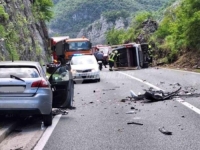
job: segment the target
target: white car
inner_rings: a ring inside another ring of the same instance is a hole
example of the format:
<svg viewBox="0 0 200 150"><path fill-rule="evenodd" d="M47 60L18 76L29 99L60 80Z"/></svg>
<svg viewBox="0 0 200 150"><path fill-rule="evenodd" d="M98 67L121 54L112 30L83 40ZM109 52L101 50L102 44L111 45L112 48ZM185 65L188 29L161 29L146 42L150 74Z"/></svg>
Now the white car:
<svg viewBox="0 0 200 150"><path fill-rule="evenodd" d="M98 82L100 82L100 74L99 65L94 55L76 55L72 57L71 62L71 69L74 81L75 81L82 80L80 81L87 80L94 80Z"/></svg>

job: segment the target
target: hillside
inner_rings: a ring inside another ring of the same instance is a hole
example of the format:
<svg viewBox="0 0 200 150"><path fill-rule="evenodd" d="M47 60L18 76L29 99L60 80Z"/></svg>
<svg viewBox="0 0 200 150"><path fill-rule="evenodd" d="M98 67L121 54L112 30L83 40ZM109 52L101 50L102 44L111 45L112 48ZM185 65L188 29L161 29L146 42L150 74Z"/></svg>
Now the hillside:
<svg viewBox="0 0 200 150"><path fill-rule="evenodd" d="M102 14L108 14L114 11L118 12L122 11L126 12L124 15L125 18L128 17L127 14L130 15L138 11L142 11L144 10L149 11L153 11L157 10L166 5L169 1L170 0L147 0L149 1L143 0L121 0L120 2L117 0L92 0L94 1L88 0L76 0L72 1L68 0L53 0L55 5L53 9L55 13L54 18L52 19L48 25L49 29L49 34L52 35L68 35L72 37L76 37L78 33L79 33L81 29L87 27L87 26L100 18Z"/></svg>
<svg viewBox="0 0 200 150"><path fill-rule="evenodd" d="M13 59L16 60L29 60L38 61L42 63L48 62L48 56L50 55L48 49L48 34L46 25L44 21L49 19L52 13L47 10L52 4L51 1L42 0L38 1L28 1L14 0L16 1L1 0L0 11L0 61L9 60Z"/></svg>

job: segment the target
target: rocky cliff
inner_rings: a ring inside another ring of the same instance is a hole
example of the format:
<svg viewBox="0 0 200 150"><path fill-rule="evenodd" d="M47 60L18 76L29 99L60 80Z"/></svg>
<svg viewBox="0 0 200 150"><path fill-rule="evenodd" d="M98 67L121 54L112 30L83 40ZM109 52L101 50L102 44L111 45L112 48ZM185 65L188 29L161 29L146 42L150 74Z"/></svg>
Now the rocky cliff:
<svg viewBox="0 0 200 150"><path fill-rule="evenodd" d="M32 7L34 0L0 0L0 60L11 60L12 58L15 60L31 60L43 62L47 62L48 60L49 53L48 48L48 34L45 22L40 20L35 17L34 13L37 14L37 12L32 12Z"/></svg>
<svg viewBox="0 0 200 150"><path fill-rule="evenodd" d="M127 18L129 19L121 18L119 19L114 22L107 22L107 21L102 15L101 18L80 31L77 36L78 37L84 36L90 39L93 45L100 44L106 44L106 35L105 37L106 32L113 28L118 29L126 29L130 23L130 20L132 19Z"/></svg>

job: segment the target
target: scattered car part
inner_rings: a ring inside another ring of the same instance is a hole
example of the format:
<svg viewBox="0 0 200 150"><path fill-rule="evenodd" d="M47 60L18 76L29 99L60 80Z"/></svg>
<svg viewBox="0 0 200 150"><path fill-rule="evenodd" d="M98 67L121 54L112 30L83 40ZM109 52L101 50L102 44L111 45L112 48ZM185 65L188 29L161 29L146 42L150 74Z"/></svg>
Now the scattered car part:
<svg viewBox="0 0 200 150"><path fill-rule="evenodd" d="M173 92L169 92L165 93L164 91L160 90L158 90L156 91L151 88L150 89L145 91L145 93L137 96L132 90L131 92L131 96L136 100L142 100L146 99L152 101L160 101L170 99L174 96L177 96L179 91L181 90L181 86L179 89Z"/></svg>
<svg viewBox="0 0 200 150"><path fill-rule="evenodd" d="M133 111L128 111L130 112L126 112L126 114L135 114L137 112Z"/></svg>
<svg viewBox="0 0 200 150"><path fill-rule="evenodd" d="M133 122L129 122L126 124L131 124L140 125L144 125L141 123Z"/></svg>
<svg viewBox="0 0 200 150"><path fill-rule="evenodd" d="M172 132L167 130L163 127L158 129L160 130L159 131L164 134L167 135L172 135Z"/></svg>

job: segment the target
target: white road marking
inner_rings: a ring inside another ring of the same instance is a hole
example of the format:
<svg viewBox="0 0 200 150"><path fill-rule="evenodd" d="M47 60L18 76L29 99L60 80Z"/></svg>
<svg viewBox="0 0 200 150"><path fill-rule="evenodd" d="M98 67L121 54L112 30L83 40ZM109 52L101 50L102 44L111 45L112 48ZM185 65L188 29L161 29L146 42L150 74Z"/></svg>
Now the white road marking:
<svg viewBox="0 0 200 150"><path fill-rule="evenodd" d="M198 114L200 114L200 109L199 109L196 107L187 102L186 102L183 100L179 98L180 99L176 99L176 101L177 101L184 105L190 109L194 111Z"/></svg>
<svg viewBox="0 0 200 150"><path fill-rule="evenodd" d="M157 90L160 90L165 91L156 86L148 82L142 80L138 78L132 76L128 74L121 72L119 72L119 73L131 78L138 81L143 83ZM182 104L192 110L198 114L200 114L200 109L199 109L196 107L187 102L186 102L182 99L181 98L177 98L176 101Z"/></svg>
<svg viewBox="0 0 200 150"><path fill-rule="evenodd" d="M46 144L52 133L60 119L62 115L56 115L53 119L52 125L48 127L37 144L34 148L34 150L42 150Z"/></svg>
<svg viewBox="0 0 200 150"><path fill-rule="evenodd" d="M160 87L155 86L152 84L148 82L144 81L140 79L130 75L122 72L119 72L119 73L129 77L133 79L143 83L151 87L152 87L157 90L163 90L159 88Z"/></svg>
<svg viewBox="0 0 200 150"><path fill-rule="evenodd" d="M188 73L193 74L200 75L200 73L196 72L187 71L183 70L174 69L166 68L161 68L163 69L175 71L180 72Z"/></svg>

